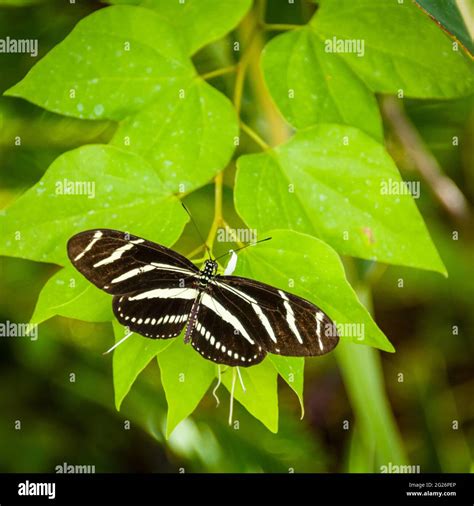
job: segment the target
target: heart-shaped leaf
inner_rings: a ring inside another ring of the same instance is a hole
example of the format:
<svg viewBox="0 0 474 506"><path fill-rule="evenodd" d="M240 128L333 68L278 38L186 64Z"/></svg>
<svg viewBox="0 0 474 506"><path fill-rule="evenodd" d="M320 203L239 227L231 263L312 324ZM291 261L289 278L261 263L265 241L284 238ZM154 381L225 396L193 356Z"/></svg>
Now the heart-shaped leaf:
<svg viewBox="0 0 474 506"><path fill-rule="evenodd" d="M273 228L285 228L308 233L324 240L340 253L378 261L446 272L407 186L403 182L393 161L382 146L366 134L357 129L340 125L319 125L299 132L285 144L261 154L247 155L239 158L235 192L235 202L237 210L246 223L261 234Z"/></svg>

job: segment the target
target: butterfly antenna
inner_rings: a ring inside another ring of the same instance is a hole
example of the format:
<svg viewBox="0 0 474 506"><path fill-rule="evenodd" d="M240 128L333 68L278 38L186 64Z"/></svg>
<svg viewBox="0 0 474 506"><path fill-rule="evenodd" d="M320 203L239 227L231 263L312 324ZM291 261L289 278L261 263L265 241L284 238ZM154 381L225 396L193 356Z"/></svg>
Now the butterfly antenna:
<svg viewBox="0 0 474 506"><path fill-rule="evenodd" d="M133 334L133 332L129 332L128 334L119 341L116 343L109 349L105 352L102 354L104 355L109 353L119 346L121 344Z"/></svg>
<svg viewBox="0 0 474 506"><path fill-rule="evenodd" d="M182 206L190 218L190 219L194 226L197 233L205 247L210 259L212 259L209 248L207 244L199 230L199 229L190 212L186 206L183 202L181 202Z"/></svg>
<svg viewBox="0 0 474 506"><path fill-rule="evenodd" d="M250 242L234 250L231 250L224 254L220 256L215 259L216 261L228 255L233 252L235 253L250 246L253 246L259 243L261 243L272 239L272 237L268 237L255 242Z"/></svg>
<svg viewBox="0 0 474 506"><path fill-rule="evenodd" d="M216 400L216 407L219 406L220 402L220 401L216 393L221 383L221 371L219 363L217 366L218 372L218 382L214 389L213 389L212 393Z"/></svg>

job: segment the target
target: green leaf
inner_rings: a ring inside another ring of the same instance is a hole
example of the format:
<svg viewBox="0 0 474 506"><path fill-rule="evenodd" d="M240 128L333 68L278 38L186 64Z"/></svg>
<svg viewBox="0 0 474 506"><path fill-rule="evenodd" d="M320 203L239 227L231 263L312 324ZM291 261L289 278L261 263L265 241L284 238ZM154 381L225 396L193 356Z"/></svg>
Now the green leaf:
<svg viewBox="0 0 474 506"><path fill-rule="evenodd" d="M304 415L304 400L303 396L304 378L304 357L291 357L269 354L269 359L276 369L278 373L293 390L296 394L299 400L301 409L301 419Z"/></svg>
<svg viewBox="0 0 474 506"><path fill-rule="evenodd" d="M235 148L234 141L238 134L236 113L229 100L222 94L200 79L181 89L173 87L163 91L154 103L141 112L131 117L120 125L111 143L139 153L148 160L163 180L166 188L171 192L187 192L206 183L229 162Z"/></svg>
<svg viewBox="0 0 474 506"><path fill-rule="evenodd" d="M0 246L0 254L16 256L37 261L57 263L61 265L68 264L66 245L69 238L76 233L92 228L110 228L126 231L166 245L174 243L182 232L187 217L178 200L167 191L161 179L147 162L140 157L111 146L91 145L67 152L56 159L39 182L13 203L0 218L4 241ZM68 184L82 183L83 194L63 194Z"/></svg>
<svg viewBox="0 0 474 506"><path fill-rule="evenodd" d="M228 368L222 372L222 382L231 393L232 387L233 375L235 374L234 396L253 416L259 420L271 431L275 433L278 431L278 405L277 382L277 372L275 368L269 360L265 359L262 363L248 368L241 367L239 369L245 389L243 390L235 368Z"/></svg>
<svg viewBox="0 0 474 506"><path fill-rule="evenodd" d="M460 11L457 2L453 2L450 0L415 0L418 5L431 17L462 43L472 55L474 52L474 42L469 34L466 24ZM470 11L473 12L473 5L471 1L471 6ZM466 6L468 11L470 6Z"/></svg>
<svg viewBox="0 0 474 506"><path fill-rule="evenodd" d="M269 231L272 240L260 244L256 247L248 248L240 254L236 274L247 276L298 295L312 302L322 309L335 322L342 341L349 340L359 344L366 344L387 351L394 351L393 347L375 323L365 308L359 301L353 289L346 279L343 267L338 255L325 243L308 235L286 230Z"/></svg>
<svg viewBox="0 0 474 506"><path fill-rule="evenodd" d="M411 195L399 195L391 189L395 187L398 193L406 191L394 162L382 146L360 130L342 125L320 125L299 132L285 144L261 154L239 157L235 191L236 209L247 224L262 234L272 228L285 228L305 232L323 239L340 253L383 262L446 272Z"/></svg>
<svg viewBox="0 0 474 506"><path fill-rule="evenodd" d="M325 52L324 43L313 30L308 27L283 34L273 39L267 44L263 53L262 66L267 86L278 107L289 123L298 128L306 127L319 123L340 123L356 126L378 140L383 140L382 124L377 102L372 92L344 60L337 54Z"/></svg>
<svg viewBox="0 0 474 506"><path fill-rule="evenodd" d="M110 295L100 290L87 280L71 265L57 272L47 281L40 294L30 323L38 324L56 315L92 322L104 322L113 320L112 299Z"/></svg>
<svg viewBox="0 0 474 506"><path fill-rule="evenodd" d="M429 16L433 18L464 45L472 55L474 52L474 43L470 35L459 9L457 2L453 2L452 0L416 0L416 3L422 7ZM473 9L473 5L471 1L471 12Z"/></svg>
<svg viewBox="0 0 474 506"><path fill-rule="evenodd" d="M164 19L154 12L140 7L126 6L114 6L98 11L82 20L70 34L38 63L22 81L9 90L7 94L24 98L52 111L81 118L123 120L111 143L143 155L156 170L171 193L186 193L204 184L227 165L233 153L238 132L236 112L225 96L196 75L191 60L180 47L180 39Z"/></svg>
<svg viewBox="0 0 474 506"><path fill-rule="evenodd" d="M193 412L208 389L216 374L216 366L211 362L202 358L190 344L184 345L182 335L173 340L170 346L157 356L161 374L161 378L168 405L166 435L167 439L178 424Z"/></svg>
<svg viewBox="0 0 474 506"><path fill-rule="evenodd" d="M400 2L394 1L375 2L374 0L324 0L310 23L311 27L329 48L330 41L354 40L364 44L364 54L360 58L356 52L339 52L340 56L362 77L372 90L384 93L397 93L401 90L405 96L430 98L447 98L471 94L474 83L473 64L466 57L461 49L453 50L452 41L411 1Z"/></svg>
<svg viewBox="0 0 474 506"><path fill-rule="evenodd" d="M251 6L251 0L233 0L229 1L217 0L186 0L185 2L165 0L109 0L109 3L118 4L130 3L156 10L161 16L165 17L170 24L174 25L183 40L183 44L190 55L205 45L223 36L236 26Z"/></svg>
<svg viewBox="0 0 474 506"><path fill-rule="evenodd" d="M154 339L149 339L134 333L129 337L113 351L113 375L116 409L119 410L123 400L140 373L150 362L153 358L163 351L173 343L173 339L166 340ZM125 337L129 332L127 328L122 326L114 320L113 325L116 343Z"/></svg>
<svg viewBox="0 0 474 506"><path fill-rule="evenodd" d="M161 17L147 9L128 6L117 6L99 10L80 21L70 34L33 67L24 79L7 91L6 95L22 97L50 111L81 118L96 119L121 119L140 109L158 95L163 88L189 82L195 73L192 63L182 50L176 33Z"/></svg>

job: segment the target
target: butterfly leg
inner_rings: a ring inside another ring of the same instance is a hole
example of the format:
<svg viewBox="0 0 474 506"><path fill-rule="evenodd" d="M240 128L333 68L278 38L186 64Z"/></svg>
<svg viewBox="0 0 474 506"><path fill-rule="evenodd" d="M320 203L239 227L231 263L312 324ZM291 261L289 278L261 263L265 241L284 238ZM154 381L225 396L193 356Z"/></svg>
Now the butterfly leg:
<svg viewBox="0 0 474 506"><path fill-rule="evenodd" d="M240 369L237 365L236 370L237 368L237 373L239 377L239 379L242 389L245 394L246 390L241 374Z"/></svg>
<svg viewBox="0 0 474 506"><path fill-rule="evenodd" d="M233 413L233 407L234 395L236 379L236 372L235 368L232 368L232 376L231 393L230 400L229 421L229 425L232 425Z"/></svg>
<svg viewBox="0 0 474 506"><path fill-rule="evenodd" d="M119 346L120 345L134 333L132 332L128 332L126 335L105 352L102 354L104 355L109 353Z"/></svg>
<svg viewBox="0 0 474 506"><path fill-rule="evenodd" d="M217 366L218 374L218 380L217 384L213 390L213 392L212 393L216 400L216 407L219 406L220 402L220 401L216 393L221 383L221 371L219 363Z"/></svg>

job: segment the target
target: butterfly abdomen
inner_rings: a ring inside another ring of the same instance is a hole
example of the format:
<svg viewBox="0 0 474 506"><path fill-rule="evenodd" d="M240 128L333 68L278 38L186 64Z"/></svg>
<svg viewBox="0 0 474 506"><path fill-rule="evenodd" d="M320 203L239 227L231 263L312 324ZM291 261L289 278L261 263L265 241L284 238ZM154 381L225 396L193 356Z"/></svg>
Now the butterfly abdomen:
<svg viewBox="0 0 474 506"><path fill-rule="evenodd" d="M190 312L184 338L184 343L187 344L191 341L192 335L196 326L200 305L201 296L198 296L194 301Z"/></svg>

